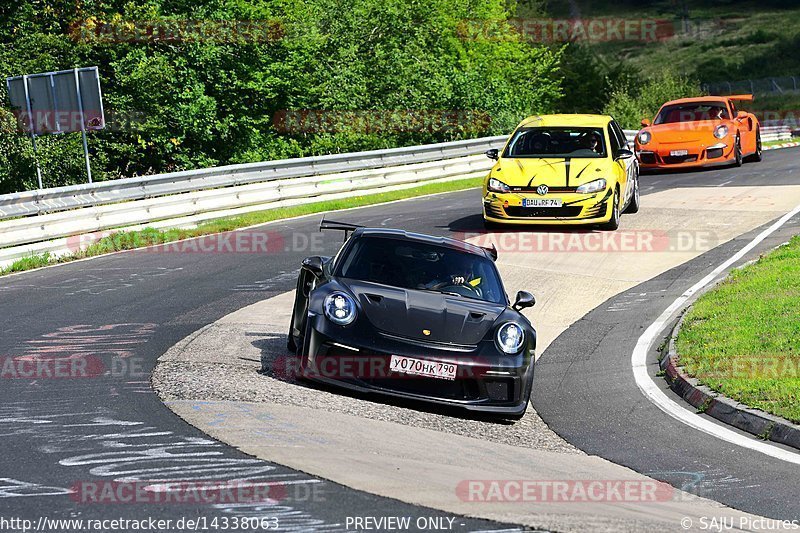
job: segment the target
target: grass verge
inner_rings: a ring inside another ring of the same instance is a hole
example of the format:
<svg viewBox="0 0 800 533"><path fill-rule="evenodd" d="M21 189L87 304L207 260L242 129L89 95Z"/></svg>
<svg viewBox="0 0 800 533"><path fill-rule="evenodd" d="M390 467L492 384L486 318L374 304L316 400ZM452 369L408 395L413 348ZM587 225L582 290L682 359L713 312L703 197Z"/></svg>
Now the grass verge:
<svg viewBox="0 0 800 533"><path fill-rule="evenodd" d="M676 344L681 364L687 372L709 387L732 399L800 424L800 236L795 236L789 244L761 257L757 262L732 272L728 279L698 300L687 313Z"/></svg>
<svg viewBox="0 0 800 533"><path fill-rule="evenodd" d="M22 258L0 270L0 276L50 265L67 262L108 253L166 243L189 238L229 231L272 221L316 213L377 204L419 196L467 189L481 186L482 178L467 179L427 184L411 188L334 200L328 200L288 207L282 207L253 212L237 216L212 220L201 224L191 229L166 229L162 230L151 228L134 231L120 230L100 239L83 250L60 256L55 256L49 253L37 254Z"/></svg>

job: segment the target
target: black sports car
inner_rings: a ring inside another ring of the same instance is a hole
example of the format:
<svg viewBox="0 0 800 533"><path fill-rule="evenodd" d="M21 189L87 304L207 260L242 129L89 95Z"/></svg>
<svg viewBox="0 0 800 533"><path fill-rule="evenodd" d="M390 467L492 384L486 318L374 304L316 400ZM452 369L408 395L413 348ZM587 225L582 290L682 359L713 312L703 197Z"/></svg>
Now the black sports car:
<svg viewBox="0 0 800 533"><path fill-rule="evenodd" d="M320 228L345 230L345 243L334 258L311 256L302 262L288 339L288 348L297 353L302 377L362 392L372 392L456 406L515 419L524 415L531 393L535 359L536 331L519 310L535 304L532 294L520 292L511 306L495 265L496 251L448 238L431 236L392 229L374 229L322 220Z"/></svg>

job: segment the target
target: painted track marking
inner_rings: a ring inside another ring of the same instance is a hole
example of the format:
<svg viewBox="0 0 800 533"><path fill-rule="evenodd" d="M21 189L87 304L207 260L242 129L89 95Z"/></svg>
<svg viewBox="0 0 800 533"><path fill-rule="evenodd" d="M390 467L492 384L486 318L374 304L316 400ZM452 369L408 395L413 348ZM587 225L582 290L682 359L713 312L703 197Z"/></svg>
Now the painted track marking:
<svg viewBox="0 0 800 533"><path fill-rule="evenodd" d="M631 362L635 380L637 385L651 403L673 418L697 430L739 446L756 451L780 460L800 465L800 454L783 449L738 433L689 411L668 397L650 377L647 366L647 354L650 347L671 318L692 296L712 282L719 275L743 257L760 243L800 212L800 204L758 235L748 244L677 298L645 331L638 340L632 353Z"/></svg>

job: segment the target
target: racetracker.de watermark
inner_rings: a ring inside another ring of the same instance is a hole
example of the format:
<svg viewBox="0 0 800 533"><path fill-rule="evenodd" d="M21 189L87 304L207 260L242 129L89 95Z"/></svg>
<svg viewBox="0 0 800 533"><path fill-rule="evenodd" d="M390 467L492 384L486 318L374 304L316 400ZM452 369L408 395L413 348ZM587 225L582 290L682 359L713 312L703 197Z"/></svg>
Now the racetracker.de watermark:
<svg viewBox="0 0 800 533"><path fill-rule="evenodd" d="M707 251L718 245L720 240L715 232L703 230L619 230L614 232L592 231L577 231L566 233L501 231L496 233L474 232L462 232L456 234L454 238L487 248L495 247L499 253L540 253L544 252L567 253L602 253L683 252Z"/></svg>
<svg viewBox="0 0 800 533"><path fill-rule="evenodd" d="M513 368L519 363L516 357L494 357L490 360L482 357L464 355L459 358L458 364L415 357L394 356L361 352L352 355L340 354L307 362L304 367L296 355L276 356L266 369L276 378L291 381L301 377L315 379L324 379L411 380L417 379L428 380L433 376L444 381L453 381L465 379L479 379L485 377L492 368L503 367ZM358 350L337 345L335 349L343 351Z"/></svg>
<svg viewBox="0 0 800 533"><path fill-rule="evenodd" d="M332 133L347 132L370 133L440 132L478 132L486 130L492 122L491 116L482 110L436 110L416 109L382 110L280 110L273 115L273 126L279 132L288 134L311 133Z"/></svg>
<svg viewBox="0 0 800 533"><path fill-rule="evenodd" d="M274 231L253 229L206 235L176 240L169 232L163 233L114 232L106 231L74 236L67 239L67 248L72 252L84 252L88 247L101 243L102 239L114 240L115 249L134 249L139 248L148 253L209 254L274 254L286 252L318 253L324 250L324 234L319 232L296 232L282 233Z"/></svg>
<svg viewBox="0 0 800 533"><path fill-rule="evenodd" d="M639 18L583 18L567 19L545 18L512 18L507 20L481 19L472 19L461 21L457 27L457 33L461 39L469 41L505 41L513 38L535 43L551 43L584 42L593 43L617 41L650 43L669 39L675 35L674 21L667 19Z"/></svg>
<svg viewBox="0 0 800 533"><path fill-rule="evenodd" d="M461 501L476 503L500 502L507 503L527 503L536 502L559 503L649 503L672 501L676 490L670 485L652 480L507 480L463 480L456 486L456 495Z"/></svg>
<svg viewBox="0 0 800 533"><path fill-rule="evenodd" d="M64 110L55 112L51 110L34 110L30 113L17 110L12 112L14 119L3 123L2 133L22 133L29 134L32 130L39 135L43 133L72 132L81 131L82 128L88 131L98 130L117 132L132 132L144 130L148 116L145 112L137 111L124 111L106 110L102 118L98 112L76 110L72 111Z"/></svg>
<svg viewBox="0 0 800 533"><path fill-rule="evenodd" d="M114 356L108 360L97 355L67 354L63 356L24 355L18 356L0 356L0 379L9 379L32 380L97 378L103 376L133 378L149 378L146 361L137 357L124 357Z"/></svg>
<svg viewBox="0 0 800 533"><path fill-rule="evenodd" d="M282 39L285 34L283 23L278 20L240 20L180 19L122 20L104 21L93 18L74 21L69 28L69 37L77 42L118 44L123 43L158 43L205 42L222 44L233 43L267 43Z"/></svg>
<svg viewBox="0 0 800 533"><path fill-rule="evenodd" d="M800 379L800 359L794 356L781 354L766 355L755 357L749 354L745 356L727 355L723 358L705 362L703 367L696 370L696 375L706 381L717 379L734 379L738 380L759 379Z"/></svg>
<svg viewBox="0 0 800 533"><path fill-rule="evenodd" d="M195 503L208 504L273 503L286 500L290 495L290 488L286 483L271 481L256 481L182 480L160 481L141 481L125 482L109 480L78 481L72 485L70 498L78 504L186 504Z"/></svg>

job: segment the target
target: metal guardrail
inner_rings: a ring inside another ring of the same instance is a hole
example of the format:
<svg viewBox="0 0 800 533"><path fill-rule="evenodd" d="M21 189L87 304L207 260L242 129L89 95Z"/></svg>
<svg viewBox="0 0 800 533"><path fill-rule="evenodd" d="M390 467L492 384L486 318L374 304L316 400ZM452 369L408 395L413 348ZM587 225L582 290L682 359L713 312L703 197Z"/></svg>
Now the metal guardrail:
<svg viewBox="0 0 800 533"><path fill-rule="evenodd" d="M791 140L793 135L790 126L778 125L780 126L761 126L761 134L762 142L783 141L787 141Z"/></svg>
<svg viewBox="0 0 800 533"><path fill-rule="evenodd" d="M503 136L393 149L290 159L248 164L235 165L86 184L9 194L0 196L0 220L15 217L41 214L126 201L146 199L175 194L294 178L332 174L346 172L452 159L476 154L502 143L508 138Z"/></svg>
<svg viewBox="0 0 800 533"><path fill-rule="evenodd" d="M206 220L282 205L293 205L313 199L343 198L389 188L406 187L421 183L483 176L493 163L482 155L486 149L502 147L507 137L502 136L414 147L246 164L64 187L0 196L0 266L33 253L75 251L74 244L84 242L81 237L97 232L144 226L171 227L190 225ZM782 140L791 138L789 127L762 127L762 140ZM631 142L638 131L625 130Z"/></svg>
<svg viewBox="0 0 800 533"><path fill-rule="evenodd" d="M55 255L77 251L105 232L146 227L187 227L206 220L280 206L347 197L426 183L484 176L493 163L482 154L488 149L502 147L508 137L503 136L414 147L239 165L65 187L0 196L0 267L30 254L49 252Z"/></svg>
<svg viewBox="0 0 800 533"><path fill-rule="evenodd" d="M503 143L507 137L500 136L445 143L383 150L300 158L227 166L77 185L0 195L0 220L134 200L139 200L175 194L278 180L338 173L452 159L476 154ZM791 139L791 130L787 127L764 127L761 134L764 141ZM628 140L632 141L639 130L624 130Z"/></svg>

